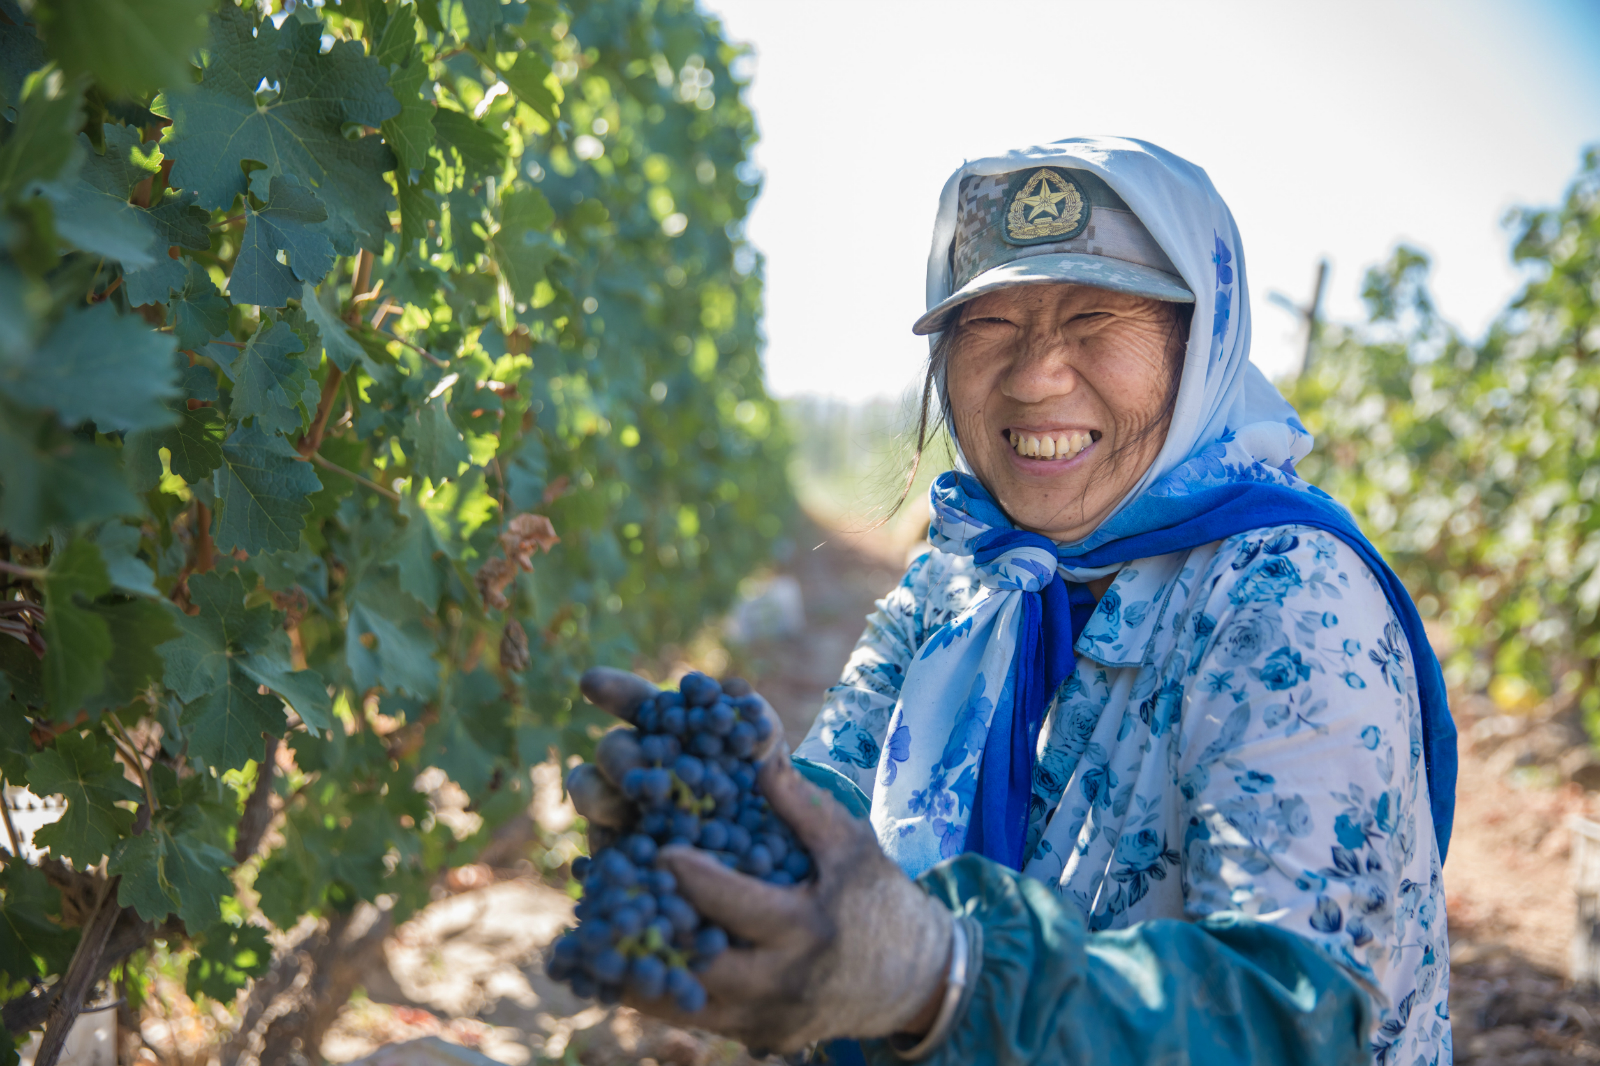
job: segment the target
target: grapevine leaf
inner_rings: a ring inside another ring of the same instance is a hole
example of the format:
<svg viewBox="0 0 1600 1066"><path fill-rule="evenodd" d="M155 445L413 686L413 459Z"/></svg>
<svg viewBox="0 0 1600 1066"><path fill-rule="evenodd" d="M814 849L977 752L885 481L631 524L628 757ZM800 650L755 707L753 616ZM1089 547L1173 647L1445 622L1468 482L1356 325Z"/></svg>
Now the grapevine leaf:
<svg viewBox="0 0 1600 1066"><path fill-rule="evenodd" d="M407 171L424 167L435 140L433 121L434 105L420 95L420 89L428 74L427 64L417 59L395 72L390 79L390 87L402 108L396 117L386 120L381 127L382 134L399 161L397 180Z"/></svg>
<svg viewBox="0 0 1600 1066"><path fill-rule="evenodd" d="M181 613L164 600L137 599L95 606L95 613L106 623L112 639L113 652L106 664L104 687L90 702L90 710L114 709L125 706L162 677L163 661L156 648L164 642L178 635L175 617Z"/></svg>
<svg viewBox="0 0 1600 1066"><path fill-rule="evenodd" d="M173 286L169 307L171 321L180 349L197 350L216 336L223 334L228 328L230 303L220 292L204 267L192 260L188 260L183 286Z"/></svg>
<svg viewBox="0 0 1600 1066"><path fill-rule="evenodd" d="M114 95L136 93L188 81L189 56L205 37L207 0L51 0L36 7L50 54L59 61L68 74L88 73Z"/></svg>
<svg viewBox="0 0 1600 1066"><path fill-rule="evenodd" d="M413 468L422 476L428 478L436 483L455 478L459 472L461 464L470 462L470 454L465 442L448 415L442 398L421 405L416 417L407 421L403 436L415 446L410 450Z"/></svg>
<svg viewBox="0 0 1600 1066"><path fill-rule="evenodd" d="M0 695L9 691L10 697L22 705L40 706L44 701L41 663L31 648L16 640L0 641L0 686ZM26 750L31 750L32 744L27 738L29 728L22 709L5 705L4 699L0 699L0 772L16 777L25 776L4 765L6 760L13 757L16 748L10 741L21 739ZM20 738L8 735L20 725Z"/></svg>
<svg viewBox="0 0 1600 1066"><path fill-rule="evenodd" d="M415 9L407 4L396 9L385 24L372 57L383 67L390 68L404 64L413 56L418 42Z"/></svg>
<svg viewBox="0 0 1600 1066"><path fill-rule="evenodd" d="M159 598L160 594L154 585L154 572L137 554L141 537L139 529L119 522L112 522L103 526L94 539L104 561L112 586L130 594Z"/></svg>
<svg viewBox="0 0 1600 1066"><path fill-rule="evenodd" d="M219 771L241 768L262 754L262 736L282 734L286 724L282 701L276 696L259 691L259 683L236 664L230 664L225 682L218 688L183 707L181 720L189 745L189 753Z"/></svg>
<svg viewBox="0 0 1600 1066"><path fill-rule="evenodd" d="M490 244L490 251L513 294L520 300L529 300L537 283L545 277L544 270L559 253L546 233L554 221L554 212L543 193L533 188L517 188L506 193L502 200L501 222Z"/></svg>
<svg viewBox="0 0 1600 1066"><path fill-rule="evenodd" d="M356 362L365 359L365 351L351 336L336 312L328 308L310 282L305 282L300 294L301 306L307 316L316 327L323 347L329 359L342 371L348 371ZM329 295L334 295L334 286L330 285L326 289Z"/></svg>
<svg viewBox="0 0 1600 1066"><path fill-rule="evenodd" d="M542 441L537 434L529 434L518 444L517 449L509 463L502 459L501 464L505 473L507 494L513 507L518 511L532 511L543 502L543 495L548 483L548 455Z"/></svg>
<svg viewBox="0 0 1600 1066"><path fill-rule="evenodd" d="M273 954L266 930L254 925L234 926L220 921L205 931L196 955L189 961L186 978L186 991L191 998L204 995L225 1005L230 1004L239 990L270 970Z"/></svg>
<svg viewBox="0 0 1600 1066"><path fill-rule="evenodd" d="M98 548L86 540L73 540L53 559L45 577L45 620L43 629L47 650L43 662L46 693L52 716L70 722L87 699L101 690L105 664L112 654L113 642L107 622L92 609L93 599L109 591L112 585Z"/></svg>
<svg viewBox="0 0 1600 1066"><path fill-rule="evenodd" d="M130 306L136 307L167 302L172 290L184 286L187 273L183 262L163 254L155 257L149 266L133 270L125 270L123 276L124 287Z"/></svg>
<svg viewBox="0 0 1600 1066"><path fill-rule="evenodd" d="M399 178L397 185L401 222L400 242L403 249L414 249L416 242L428 237L427 221L440 222L441 214L437 201L428 193L427 182L413 183Z"/></svg>
<svg viewBox="0 0 1600 1066"><path fill-rule="evenodd" d="M188 928L201 929L220 920L220 899L233 894L233 883L223 871L235 865L230 856L214 846L183 833L175 834L160 824L139 835L121 841L107 866L108 874L121 877L117 901L124 906L132 906L142 919L156 923L175 911Z"/></svg>
<svg viewBox="0 0 1600 1066"><path fill-rule="evenodd" d="M75 135L83 123L81 86L72 81L52 94L49 89L51 78L38 81L18 109L18 117L0 151L0 202L17 198L33 184L72 174L70 168L81 161L82 147Z"/></svg>
<svg viewBox="0 0 1600 1066"><path fill-rule="evenodd" d="M270 549L288 550L298 546L310 495L322 487L317 475L281 437L270 436L256 426L237 429L223 445L223 462L216 474L217 498L222 510L214 534L217 547L226 552L238 547L248 552Z"/></svg>
<svg viewBox="0 0 1600 1066"><path fill-rule="evenodd" d="M407 519L387 560L396 566L400 588L413 596L431 613L437 610L439 600L444 590L444 577L438 557L445 550L425 512L409 497L402 500L401 509Z"/></svg>
<svg viewBox="0 0 1600 1066"><path fill-rule="evenodd" d="M158 650L166 664L166 684L186 703L221 687L227 681L229 661L233 652L247 652L267 645L277 624L272 611L265 606L245 607L247 589L237 572L192 575L187 583L191 601L200 613L177 618L182 635L162 645Z"/></svg>
<svg viewBox="0 0 1600 1066"><path fill-rule="evenodd" d="M149 209L146 217L155 230L159 241L167 245L197 250L205 250L210 248L210 213L195 203L196 194L186 191L168 194L161 203Z"/></svg>
<svg viewBox="0 0 1600 1066"><path fill-rule="evenodd" d="M515 749L513 732L510 725L511 707L503 698L499 684L492 674L480 667L470 673L453 675L442 699L439 720L426 730L423 756L427 765L437 766L473 797L480 797L491 782L498 762L502 764Z"/></svg>
<svg viewBox="0 0 1600 1066"><path fill-rule="evenodd" d="M100 745L92 733L68 732L58 736L53 747L36 754L29 762L28 789L38 795L62 794L67 806L60 820L37 829L32 839L36 847L49 850L54 857L70 859L78 869L88 869L114 850L121 838L132 828L135 813L115 804L142 800L142 792L127 779L109 747Z"/></svg>
<svg viewBox="0 0 1600 1066"><path fill-rule="evenodd" d="M473 48L481 50L489 47L499 27L519 25L526 16L526 6L522 3L502 4L500 0L459 0L466 18L468 29L467 43Z"/></svg>
<svg viewBox="0 0 1600 1066"><path fill-rule="evenodd" d="M224 369L234 383L230 416L236 419L254 419L255 427L275 433L297 432L317 405L319 390L305 361L294 356L306 348L302 340L285 322L274 322L264 325L253 334L243 350Z"/></svg>
<svg viewBox="0 0 1600 1066"><path fill-rule="evenodd" d="M544 59L533 52L526 51L518 54L512 66L499 72L500 76L521 101L550 123L555 122L559 113L558 104L560 99L547 83L551 75L551 69Z"/></svg>
<svg viewBox="0 0 1600 1066"><path fill-rule="evenodd" d="M332 268L334 247L318 225L329 217L325 208L314 193L281 176L271 177L266 205L261 211L246 207L247 224L228 287L231 301L279 308L301 291L301 281L319 282Z"/></svg>
<svg viewBox="0 0 1600 1066"><path fill-rule="evenodd" d="M74 177L62 177L40 186L40 192L52 202L56 232L81 249L118 260L128 267L139 268L154 266L157 260L151 249L157 234L146 211L127 202L134 186L160 169L161 151L154 145L142 146L138 129L107 124L102 127L105 146L104 154L95 152L86 134L78 134L83 163Z"/></svg>
<svg viewBox="0 0 1600 1066"><path fill-rule="evenodd" d="M129 435L124 449L140 490L147 491L158 483L161 473L160 448L168 449L171 471L189 484L194 484L210 474L222 461L222 442L225 432L225 423L222 414L214 408L204 407L191 410L186 407L179 408L177 425Z"/></svg>
<svg viewBox="0 0 1600 1066"><path fill-rule="evenodd" d="M146 429L172 424L176 416L162 401L178 396L172 338L151 331L137 316L120 316L108 302L66 314L38 346L22 358L0 364L0 383L13 398L32 407L53 409L66 427L92 420L101 431Z"/></svg>
<svg viewBox="0 0 1600 1066"><path fill-rule="evenodd" d="M43 43L33 29L31 19L26 16L13 0L0 0L0 13L5 16L0 22L0 113L9 105L14 106L21 102L25 80L28 75L44 66L48 59Z"/></svg>
<svg viewBox="0 0 1600 1066"><path fill-rule="evenodd" d="M356 688L362 690L380 686L422 698L432 697L438 690L438 664L431 658L436 643L425 627L416 621L416 608L395 583L369 578L358 587L350 604L346 638L346 657Z"/></svg>
<svg viewBox="0 0 1600 1066"><path fill-rule="evenodd" d="M0 970L15 981L29 981L35 978L64 972L78 939L77 932L60 926L60 891L48 883L42 869L25 862L9 862L0 872L0 887L5 895L0 907ZM45 972L40 973L35 956L45 961Z"/></svg>
<svg viewBox="0 0 1600 1066"><path fill-rule="evenodd" d="M334 728L331 699L327 693L326 684L320 674L312 670L294 671L288 668L287 647L283 647L283 658L257 654L240 657L237 661L239 668L252 680L271 689L294 709L311 729L322 731Z"/></svg>
<svg viewBox="0 0 1600 1066"><path fill-rule="evenodd" d="M6 413L0 420L0 469L6 473L0 502L0 523L16 543L33 544L43 540L50 529L97 521L138 510L140 504L125 483L114 452L100 445L86 443L58 429L53 418L38 416L22 418Z"/></svg>
<svg viewBox="0 0 1600 1066"><path fill-rule="evenodd" d="M461 112L442 106L433 113L433 125L439 140L456 149L470 182L502 171L507 155L507 146L503 136Z"/></svg>
<svg viewBox="0 0 1600 1066"><path fill-rule="evenodd" d="M212 22L203 77L191 90L167 100L172 123L163 146L174 162L172 184L195 191L203 208L227 208L246 188L246 177L238 165L240 158L258 161L277 174L294 176L305 189L315 188L328 216L320 228L340 254L353 254L359 246L379 249L389 227L387 185L380 175L395 166L390 151L377 137L345 137L347 124L376 128L399 112L399 104L387 88L385 70L364 53L360 41L339 40L323 55L320 22L289 19L279 29L269 20L258 23L246 10L224 3ZM257 100L257 87L264 83L279 88L277 98ZM301 280L316 280L324 274L300 268Z"/></svg>

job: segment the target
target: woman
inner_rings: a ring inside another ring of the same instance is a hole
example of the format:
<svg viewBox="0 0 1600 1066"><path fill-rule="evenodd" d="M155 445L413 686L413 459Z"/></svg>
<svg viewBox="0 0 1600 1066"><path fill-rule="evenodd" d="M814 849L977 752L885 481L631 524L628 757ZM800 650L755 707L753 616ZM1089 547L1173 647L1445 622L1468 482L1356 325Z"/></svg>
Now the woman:
<svg viewBox="0 0 1600 1066"><path fill-rule="evenodd" d="M1441 874L1453 806L1455 743L1438 668L1408 596L1344 511L1293 472L1313 443L1287 404L1248 361L1249 312L1240 241L1230 213L1202 170L1148 143L1118 139L1073 139L965 164L942 195L928 271L928 310L914 328L934 337L926 396L936 397L961 454L958 468L934 482L930 544L880 606L792 765L846 799L842 805L775 758L763 770L767 796L813 850L819 880L796 890L757 883L687 849L663 856L699 910L754 943L721 956L703 977L713 1002L690 1021L778 1050L837 1037L863 1038L867 1057L951 1063L1074 1062L1449 1063L1448 952ZM626 676L599 670L585 678L586 695L624 716L645 690ZM852 792L868 820L850 817Z"/></svg>

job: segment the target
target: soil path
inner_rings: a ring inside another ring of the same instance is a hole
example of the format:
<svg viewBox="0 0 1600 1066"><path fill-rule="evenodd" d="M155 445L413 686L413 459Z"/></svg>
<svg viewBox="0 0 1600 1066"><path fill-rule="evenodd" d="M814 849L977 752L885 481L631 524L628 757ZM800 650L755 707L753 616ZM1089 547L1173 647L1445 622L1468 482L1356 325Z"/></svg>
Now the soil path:
<svg viewBox="0 0 1600 1066"><path fill-rule="evenodd" d="M1573 990L1564 979L1575 908L1569 875L1569 815L1592 813L1591 794L1566 783L1546 763L1558 756L1538 747L1538 719L1495 716L1480 701L1462 700L1456 708L1463 735L1459 806L1446 883L1453 943L1452 1010L1458 1064L1546 1066L1600 1062L1600 998ZM564 891L531 877L483 874L486 884L438 901L399 930L388 947L386 965L365 977L366 997L350 1004L321 1050L331 1062L350 1062L390 1043L431 1036L473 1048L509 1066L548 1062L701 1066L750 1062L738 1046L713 1036L658 1025L625 1008L604 1008L577 999L542 976L542 950L570 919L571 901ZM805 735L825 688L835 681L874 599L894 585L911 545L888 530L856 535L816 531L798 547L786 570L801 586L807 623L803 635L733 651L733 663L775 704L793 742ZM538 776L544 820L552 832L563 830L554 766Z"/></svg>

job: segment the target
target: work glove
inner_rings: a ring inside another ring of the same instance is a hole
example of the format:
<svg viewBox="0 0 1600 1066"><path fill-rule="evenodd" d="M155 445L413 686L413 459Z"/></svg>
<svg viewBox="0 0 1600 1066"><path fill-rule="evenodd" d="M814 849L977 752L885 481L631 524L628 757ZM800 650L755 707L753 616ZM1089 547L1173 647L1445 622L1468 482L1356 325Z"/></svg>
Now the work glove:
<svg viewBox="0 0 1600 1066"><path fill-rule="evenodd" d="M853 818L831 795L805 781L792 766L778 728L759 773L763 796L811 853L816 878L794 887L771 885L728 869L710 855L690 847L663 848L657 864L674 874L680 891L704 917L730 931L738 945L720 953L699 977L708 994L707 1007L689 1016L675 1010L668 998L629 1004L673 1023L718 1031L752 1047L788 1053L834 1037L872 1038L903 1032L926 1014L944 988L951 957L954 915L915 885L882 853L869 822ZM577 808L601 827L621 827L627 823L629 803L614 784L637 757L609 737L628 730L616 730L603 741L595 772L568 779ZM619 671L596 669L583 676L584 696L625 720L655 689L647 681Z"/></svg>

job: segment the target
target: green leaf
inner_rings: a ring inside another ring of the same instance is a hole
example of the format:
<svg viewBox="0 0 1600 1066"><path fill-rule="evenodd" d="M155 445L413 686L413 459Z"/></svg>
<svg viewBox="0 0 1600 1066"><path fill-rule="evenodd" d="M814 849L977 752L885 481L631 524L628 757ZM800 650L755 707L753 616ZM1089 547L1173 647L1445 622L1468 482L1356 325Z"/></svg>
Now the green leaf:
<svg viewBox="0 0 1600 1066"><path fill-rule="evenodd" d="M158 241L166 245L198 250L210 249L210 213L195 203L196 195L191 192L168 192L161 202L148 210L146 217L157 233Z"/></svg>
<svg viewBox="0 0 1600 1066"><path fill-rule="evenodd" d="M220 899L233 893L232 881L222 871L235 865L231 857L216 847L187 834L170 832L166 826L155 825L140 835L122 840L113 854L106 870L113 876L121 876L117 902L134 908L145 921L159 922L175 912L188 928L202 929L220 920Z"/></svg>
<svg viewBox="0 0 1600 1066"><path fill-rule="evenodd" d="M137 555L141 538L140 529L118 522L104 525L93 540L104 561L109 579L113 587L130 594L157 598L161 595L154 585L154 571Z"/></svg>
<svg viewBox="0 0 1600 1066"><path fill-rule="evenodd" d="M401 218L400 240L402 249L413 250L417 242L428 237L427 221L439 222L441 218L440 206L429 192L426 182L412 183L402 179L397 181L398 196Z"/></svg>
<svg viewBox="0 0 1600 1066"><path fill-rule="evenodd" d="M294 709L310 729L324 732L335 727L331 698L328 693L324 679L315 671L309 669L296 671L288 669L286 646L283 658L272 658L265 655L247 655L237 659L237 665L252 680L271 689Z"/></svg>
<svg viewBox="0 0 1600 1066"><path fill-rule="evenodd" d="M403 65L416 53L418 41L415 9L408 5L397 6L384 25L373 58L381 65L387 68Z"/></svg>
<svg viewBox="0 0 1600 1066"><path fill-rule="evenodd" d="M367 358L364 349L351 336L338 314L324 303L321 296L308 281L300 293L301 306L309 319L316 327L328 358L342 371L347 371L358 362ZM336 297L335 286L329 284L326 288L327 295Z"/></svg>
<svg viewBox="0 0 1600 1066"><path fill-rule="evenodd" d="M234 383L230 416L240 420L251 418L257 428L276 433L298 432L316 408L320 391L305 360L293 357L306 348L302 340L285 322L273 322L258 329L235 359L223 368Z"/></svg>
<svg viewBox="0 0 1600 1066"><path fill-rule="evenodd" d="M228 328L231 304L220 292L203 266L193 260L187 260L184 284L180 287L174 286L169 304L170 318L180 349L197 351L214 337L224 334Z"/></svg>
<svg viewBox="0 0 1600 1066"><path fill-rule="evenodd" d="M447 414L442 398L421 405L415 417L407 420L404 435L413 447L408 448L413 468L421 475L437 483L457 477L461 464L470 462L470 454L465 442Z"/></svg>
<svg viewBox="0 0 1600 1066"><path fill-rule="evenodd" d="M560 252L545 232L554 221L554 213L542 192L529 188L519 188L509 192L504 196L501 225L490 241L490 251L509 289L519 301L531 301L536 284L546 277L545 270Z"/></svg>
<svg viewBox="0 0 1600 1066"><path fill-rule="evenodd" d="M510 723L511 707L504 699L498 681L486 670L480 668L470 673L453 676L442 697L439 720L428 728L425 737L424 760L426 765L437 766L474 798L481 797L491 782L497 766L505 764L515 750L515 739Z"/></svg>
<svg viewBox="0 0 1600 1066"><path fill-rule="evenodd" d="M0 202L15 199L36 182L49 181L70 173L70 168L81 160L82 148L75 135L83 124L82 86L71 81L51 93L53 79L41 78L33 83L31 92L21 101L16 122L10 126L9 136L0 148Z"/></svg>
<svg viewBox="0 0 1600 1066"><path fill-rule="evenodd" d="M189 56L205 37L205 14L212 5L205 0L44 0L35 8L50 52L69 74L88 72L113 95L138 93L187 81Z"/></svg>
<svg viewBox="0 0 1600 1066"><path fill-rule="evenodd" d="M186 976L186 991L191 998L203 995L226 1006L232 1003L238 991L248 985L252 979L265 975L271 968L273 952L266 930L254 925L234 926L220 921L201 934L198 950L188 964Z"/></svg>
<svg viewBox="0 0 1600 1066"><path fill-rule="evenodd" d="M435 140L433 121L434 105L419 94L428 74L427 64L418 58L394 73L390 79L390 87L401 106L400 114L382 123L380 130L399 162L400 177L407 171L424 167Z"/></svg>
<svg viewBox="0 0 1600 1066"><path fill-rule="evenodd" d="M267 645L277 625L273 612L265 606L245 607L247 590L241 577L235 572L192 575L187 582L191 603L198 608L198 615L184 615L176 620L183 634L157 649L166 663L166 684L186 703L221 687L227 681L229 661L233 652L247 652Z"/></svg>
<svg viewBox="0 0 1600 1066"><path fill-rule="evenodd" d="M162 156L157 145L142 146L138 129L107 124L103 128L105 153L95 153L86 134L78 134L83 163L75 176L63 176L38 188L54 207L54 225L58 234L79 248L120 261L130 269L155 266L156 229L146 211L127 202L135 185L159 171Z"/></svg>
<svg viewBox="0 0 1600 1066"><path fill-rule="evenodd" d="M60 926L60 891L49 884L42 870L26 862L12 861L0 870L0 890L5 898L0 903L0 970L14 980L23 981L64 972L78 939L77 931ZM39 968L36 957L45 963L43 973Z"/></svg>
<svg viewBox="0 0 1600 1066"><path fill-rule="evenodd" d="M134 824L134 812L116 805L120 802L139 802L143 797L140 789L127 779L108 746L102 746L92 733L67 732L58 736L53 747L34 755L29 764L28 788L37 795L61 794L66 800L66 808L60 820L37 829L32 839L36 847L47 848L54 857L70 859L80 871L95 865L113 850Z"/></svg>
<svg viewBox="0 0 1600 1066"><path fill-rule="evenodd" d="M182 287L185 283L187 272L184 262L162 254L156 256L148 267L124 271L123 277L124 289L130 306L137 307L167 302L171 290Z"/></svg>
<svg viewBox="0 0 1600 1066"><path fill-rule="evenodd" d="M4 471L3 493L0 497L0 526L6 529L15 543L32 544L42 541L52 528L63 530L138 510L140 504L125 483L114 452L106 447L85 442L60 430L53 418L42 416L14 417L0 407L0 470Z"/></svg>
<svg viewBox="0 0 1600 1066"><path fill-rule="evenodd" d="M518 54L512 66L499 72L500 76L520 100L549 122L555 122L559 113L558 104L560 99L547 83L551 75L551 68L542 57L530 50Z"/></svg>
<svg viewBox="0 0 1600 1066"><path fill-rule="evenodd" d="M230 664L225 682L218 688L185 706L180 717L189 745L189 753L220 772L239 768L262 756L264 735L281 735L288 723L278 696L258 692L259 683L234 664Z"/></svg>
<svg viewBox="0 0 1600 1066"><path fill-rule="evenodd" d="M357 689L364 690L380 686L396 692L401 691L420 698L430 698L438 689L438 665L432 657L436 646L433 636L417 620L416 604L390 580L380 581L369 578L358 587L350 603L346 635L346 658Z"/></svg>
<svg viewBox="0 0 1600 1066"><path fill-rule="evenodd" d="M270 193L265 207L259 211L246 207L247 225L228 286L231 301L279 308L301 292L301 282L319 282L332 268L334 247L320 226L329 216L316 195L282 176L273 176L270 181Z"/></svg>
<svg viewBox="0 0 1600 1066"><path fill-rule="evenodd" d="M178 411L178 422L175 426L128 435L124 450L140 491L148 491L156 485L161 474L160 449L165 447L169 452L171 470L189 484L194 484L210 474L222 461L222 442L225 432L225 421L216 408L204 407L191 410L182 405Z"/></svg>
<svg viewBox="0 0 1600 1066"><path fill-rule="evenodd" d="M237 548L250 552L270 549L291 550L298 545L309 503L307 498L322 486L315 472L282 437L270 436L255 426L237 429L223 446L223 462L215 476L221 513L215 525L214 537L217 547L224 552Z"/></svg>
<svg viewBox="0 0 1600 1066"><path fill-rule="evenodd" d="M469 182L500 173L505 164L508 148L503 136L461 112L441 106L433 114L433 125L439 139L456 150L462 160Z"/></svg>
<svg viewBox="0 0 1600 1066"><path fill-rule="evenodd" d="M526 16L526 7L520 3L507 5L498 0L459 0L466 17L469 32L467 40L470 47L481 50L489 46L500 26L517 26Z"/></svg>
<svg viewBox="0 0 1600 1066"><path fill-rule="evenodd" d="M163 661L156 648L179 634L175 619L182 613L165 600L140 599L95 606L95 613L106 622L113 644L113 652L106 664L104 688L90 700L91 709L114 709L124 707L162 677Z"/></svg>
<svg viewBox="0 0 1600 1066"><path fill-rule="evenodd" d="M46 693L51 716L61 721L71 721L87 699L97 694L104 684L104 667L114 648L108 623L92 609L93 599L109 591L112 585L98 548L86 540L73 540L53 559L43 583L45 587L45 620L43 630L47 650L43 662Z"/></svg>
<svg viewBox="0 0 1600 1066"><path fill-rule="evenodd" d="M26 76L43 67L48 60L43 43L34 31L31 19L26 16L13 0L0 0L0 11L7 17L0 21L0 114L4 113L6 107L21 104ZM0 1053L0 1066L11 1066L4 1062L4 1055Z"/></svg>
<svg viewBox="0 0 1600 1066"><path fill-rule="evenodd" d="M177 416L163 401L179 397L172 338L153 332L138 317L118 315L110 303L101 303L87 309L70 311L31 352L21 359L0 363L0 385L18 402L55 411L65 427L92 420L102 432L148 429L172 424Z"/></svg>
<svg viewBox="0 0 1600 1066"><path fill-rule="evenodd" d="M431 613L435 612L444 590L444 571L439 559L445 550L425 512L410 496L402 499L401 510L407 520L386 560L396 565L400 588L413 596Z"/></svg>
<svg viewBox="0 0 1600 1066"><path fill-rule="evenodd" d="M323 55L320 22L289 19L279 29L270 20L259 23L245 10L225 3L213 18L202 79L191 91L173 96L168 101L172 122L163 147L174 161L172 184L197 192L202 207L227 208L247 187L238 160L258 160L276 174L293 175L305 189L315 188L329 218L321 228L339 254L353 254L358 246L379 249L389 226L387 215L388 189L380 174L395 166L389 149L376 137L345 137L346 124L377 128L400 112L399 104L387 88L385 70L365 54L360 41L340 40ZM263 81L282 90L275 98L257 100L256 89ZM317 280L323 275L300 269L300 280Z"/></svg>

